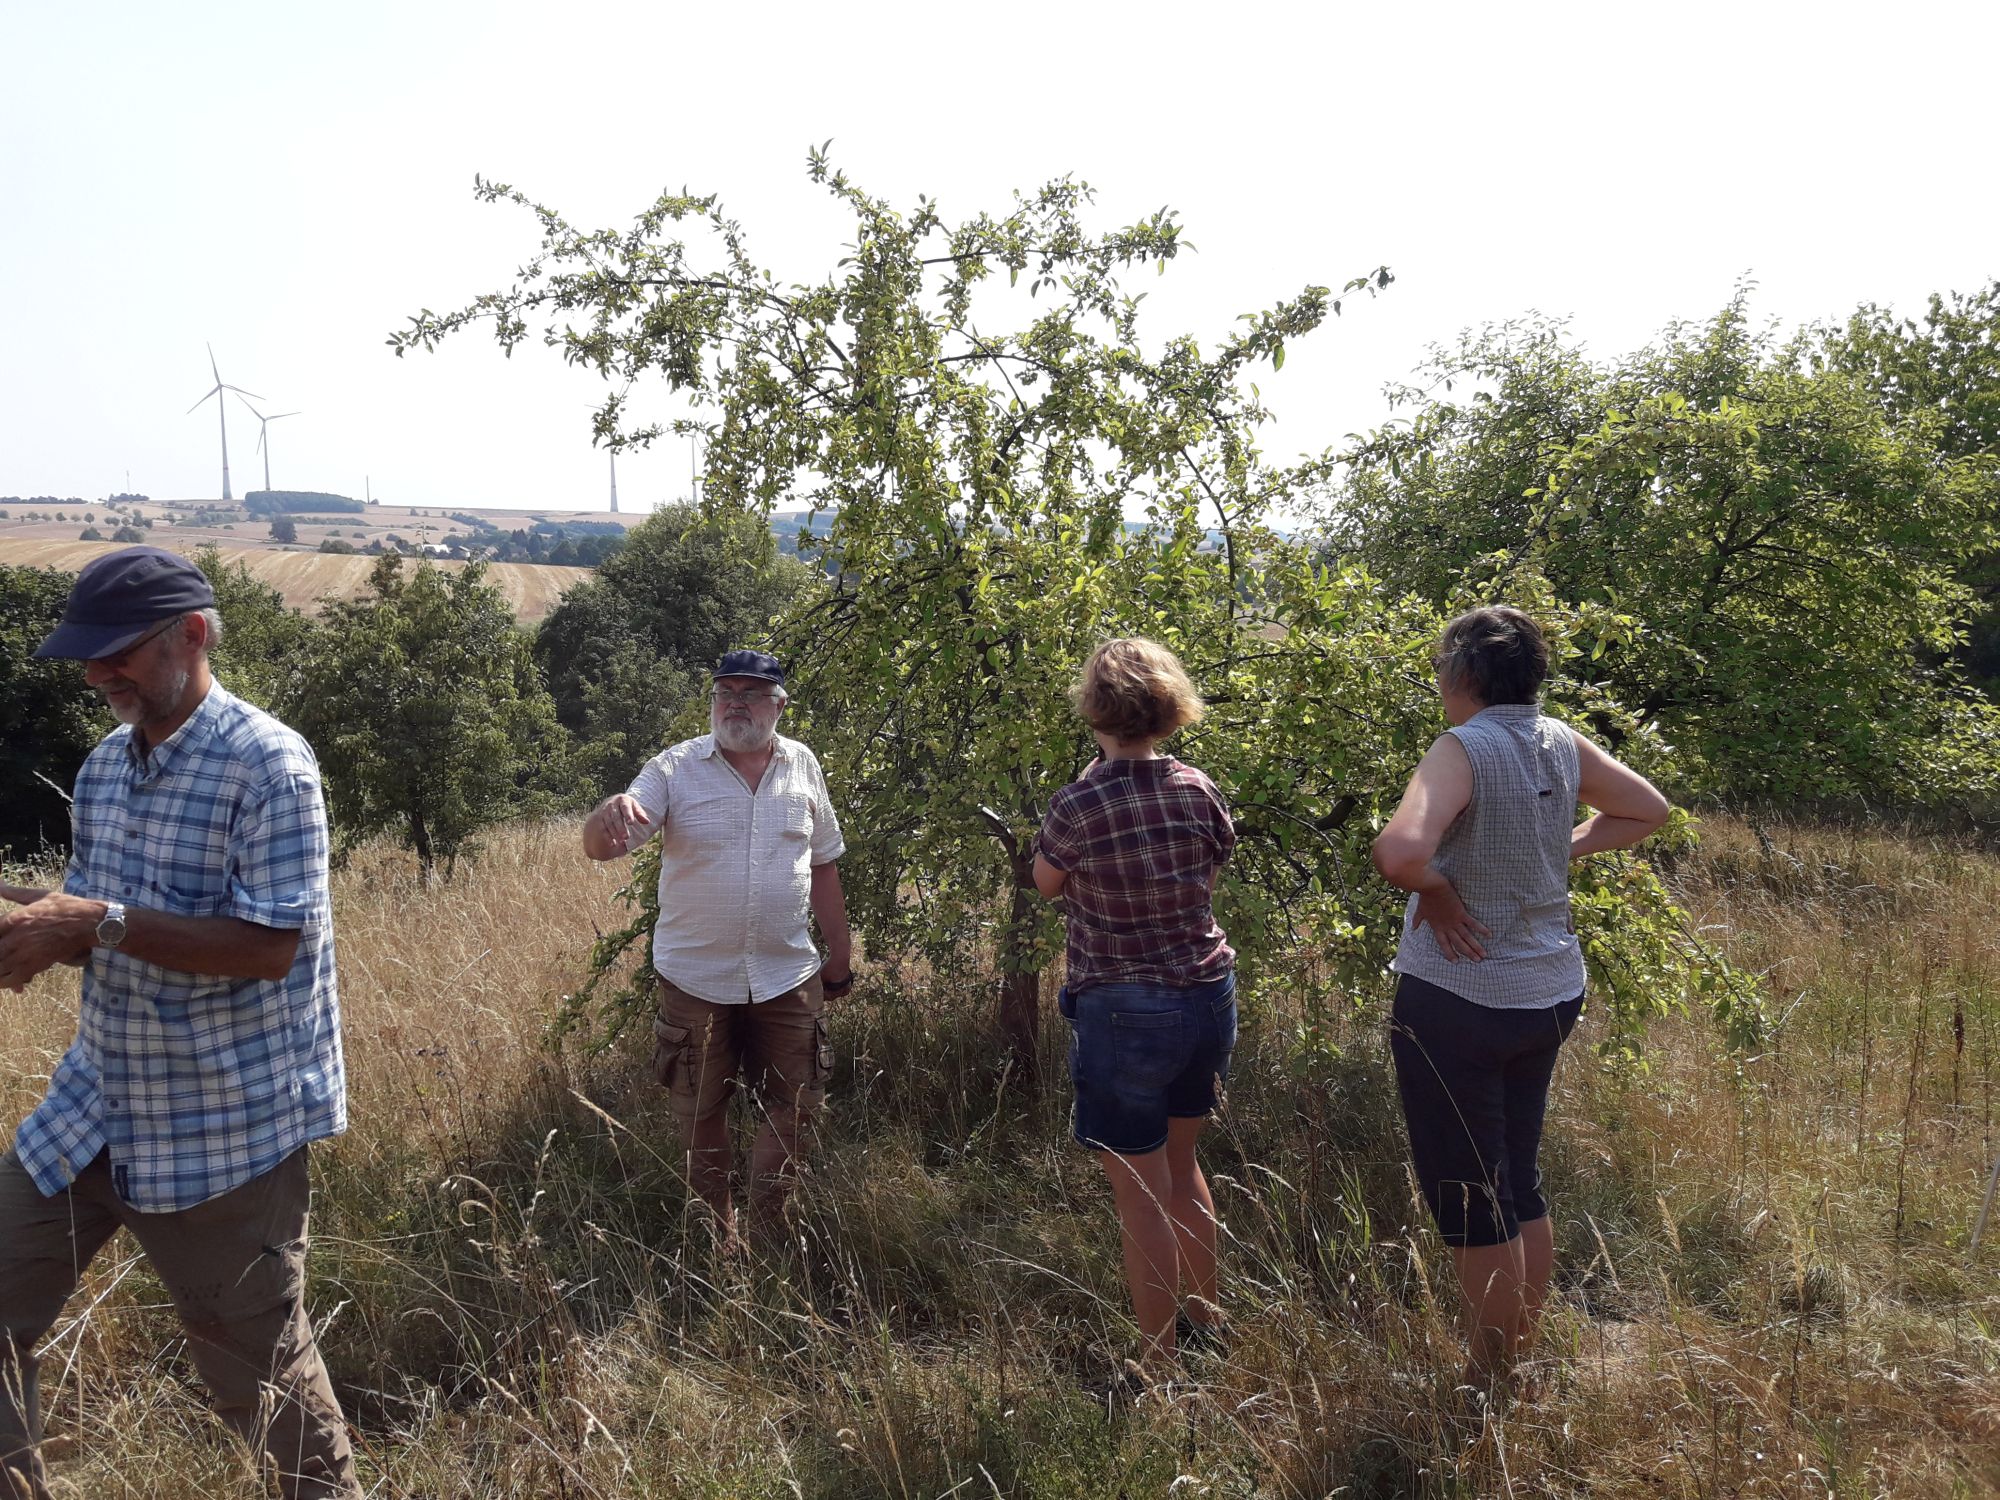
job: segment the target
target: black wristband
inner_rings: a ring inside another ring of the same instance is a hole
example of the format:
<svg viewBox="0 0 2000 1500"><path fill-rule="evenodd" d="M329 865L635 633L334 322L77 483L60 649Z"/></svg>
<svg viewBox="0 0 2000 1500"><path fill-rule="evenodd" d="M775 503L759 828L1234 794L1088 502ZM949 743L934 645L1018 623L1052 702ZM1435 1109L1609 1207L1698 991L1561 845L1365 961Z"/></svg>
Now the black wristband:
<svg viewBox="0 0 2000 1500"><path fill-rule="evenodd" d="M844 991L852 987L853 979L853 973L851 969L848 975L838 980L822 979L823 992L835 992Z"/></svg>

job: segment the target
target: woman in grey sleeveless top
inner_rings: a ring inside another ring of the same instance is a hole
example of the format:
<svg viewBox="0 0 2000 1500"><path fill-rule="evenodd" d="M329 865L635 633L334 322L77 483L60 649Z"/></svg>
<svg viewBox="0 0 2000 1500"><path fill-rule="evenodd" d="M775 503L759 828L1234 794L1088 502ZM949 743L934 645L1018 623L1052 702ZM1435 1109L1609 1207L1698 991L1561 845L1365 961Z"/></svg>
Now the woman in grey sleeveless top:
<svg viewBox="0 0 2000 1500"><path fill-rule="evenodd" d="M1442 1238L1452 1246L1469 1341L1468 1384L1501 1385L1534 1338L1553 1263L1553 1237L1536 1159L1555 1058L1581 1011L1586 971L1569 908L1568 865L1578 857L1637 844L1666 821L1670 805L1650 783L1538 707L1549 656L1541 630L1520 610L1499 606L1470 611L1446 626L1436 656L1439 689L1450 728L1427 752L1372 853L1379 872L1411 895L1394 968L1399 975L1390 1039L1416 1173ZM1578 824L1579 802L1596 811Z"/></svg>

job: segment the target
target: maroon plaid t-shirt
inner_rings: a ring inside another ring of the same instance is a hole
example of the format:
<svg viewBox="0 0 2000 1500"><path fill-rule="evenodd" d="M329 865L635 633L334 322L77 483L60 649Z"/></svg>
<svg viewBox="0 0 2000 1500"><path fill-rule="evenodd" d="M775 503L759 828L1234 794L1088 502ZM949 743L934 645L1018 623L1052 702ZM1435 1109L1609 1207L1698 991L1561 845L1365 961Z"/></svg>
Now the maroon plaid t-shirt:
<svg viewBox="0 0 2000 1500"><path fill-rule="evenodd" d="M1048 864L1069 874L1062 894L1068 918L1067 982L1072 991L1097 983L1146 981L1186 987L1218 980L1232 969L1234 954L1214 917L1210 900L1213 871L1227 860L1235 844L1231 817L1220 793L1203 773L1168 756L1147 760L1100 761L1055 795L1038 837L1037 848Z"/></svg>

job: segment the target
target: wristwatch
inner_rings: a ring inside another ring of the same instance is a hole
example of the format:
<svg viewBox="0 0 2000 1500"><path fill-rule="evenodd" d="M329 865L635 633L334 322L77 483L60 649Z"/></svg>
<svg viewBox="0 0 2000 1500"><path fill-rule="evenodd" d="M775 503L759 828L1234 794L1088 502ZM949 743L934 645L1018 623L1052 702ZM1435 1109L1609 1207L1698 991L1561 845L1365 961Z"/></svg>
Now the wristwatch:
<svg viewBox="0 0 2000 1500"><path fill-rule="evenodd" d="M124 940L127 934L126 907L121 901L107 901L105 914L95 929L95 946L115 950Z"/></svg>

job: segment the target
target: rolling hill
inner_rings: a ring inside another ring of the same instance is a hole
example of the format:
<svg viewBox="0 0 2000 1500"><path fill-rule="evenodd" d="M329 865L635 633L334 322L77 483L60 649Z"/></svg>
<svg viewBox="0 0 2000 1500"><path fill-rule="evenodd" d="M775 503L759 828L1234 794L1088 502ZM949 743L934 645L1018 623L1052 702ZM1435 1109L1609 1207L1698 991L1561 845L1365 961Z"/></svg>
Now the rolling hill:
<svg viewBox="0 0 2000 1500"><path fill-rule="evenodd" d="M311 612L326 601L359 597L375 559L366 555L343 555L226 543L217 544L225 562L243 562L254 577L278 590L290 606ZM521 622L533 624L548 615L565 590L591 575L587 568L516 564L491 564L487 580L501 591ZM118 549L118 544L0 534L0 564L77 570L95 556ZM190 553L206 538L187 538L160 530L148 537L151 543ZM465 564L442 559L433 565L448 569L462 568Z"/></svg>

